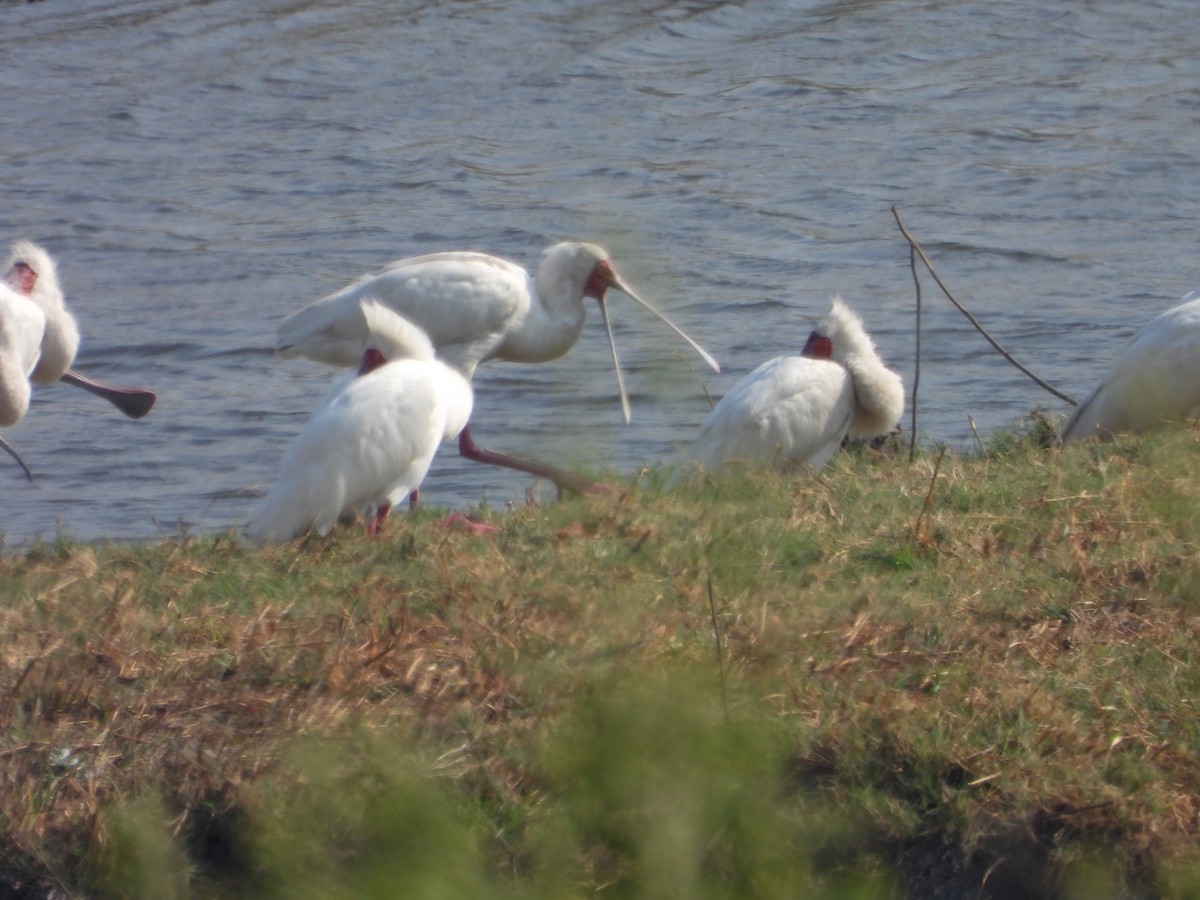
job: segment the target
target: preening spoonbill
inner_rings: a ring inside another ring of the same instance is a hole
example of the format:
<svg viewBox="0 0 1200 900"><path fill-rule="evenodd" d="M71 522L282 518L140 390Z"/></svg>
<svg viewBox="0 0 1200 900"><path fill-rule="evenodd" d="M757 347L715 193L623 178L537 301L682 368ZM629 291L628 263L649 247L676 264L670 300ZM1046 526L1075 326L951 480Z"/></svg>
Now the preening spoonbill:
<svg viewBox="0 0 1200 900"><path fill-rule="evenodd" d="M1077 406L1060 433L1060 442L1065 442L1093 437L1106 441L1119 432L1138 432L1166 421L1200 414L1200 291L1183 297L1183 302L1152 319L1127 344L1110 372L1088 398Z"/></svg>
<svg viewBox="0 0 1200 900"><path fill-rule="evenodd" d="M335 384L283 458L277 480L252 515L246 534L257 544L282 541L311 531L324 536L341 517L360 513L368 518L368 532L379 533L392 505L418 489L440 444L457 436L466 426L474 402L470 383L458 371L435 359L432 345L423 331L373 300L359 304L363 334L359 370Z"/></svg>
<svg viewBox="0 0 1200 900"><path fill-rule="evenodd" d="M689 455L692 462L711 470L735 459L757 466L769 465L788 469L803 465L818 470L834 455L845 438L871 438L893 428L903 413L905 399L902 378L884 365L860 319L840 297L834 297L831 310L810 335L800 355L770 359L737 383L706 417Z"/></svg>
<svg viewBox="0 0 1200 900"><path fill-rule="evenodd" d="M45 326L39 362L32 374L32 380L39 384L51 384L60 380L79 387L104 398L130 417L139 418L149 412L156 398L152 391L111 387L92 380L70 369L77 353L80 337L75 318L66 307L58 279L55 262L43 247L28 241L13 242L5 269L4 283L9 289L33 302L44 314Z"/></svg>
<svg viewBox="0 0 1200 900"><path fill-rule="evenodd" d="M545 362L565 354L578 339L585 320L584 297L598 300L608 334L624 418L629 422L629 406L605 300L607 288L615 288L654 313L694 349L717 372L720 368L712 356L630 288L617 272L604 249L593 244L566 242L547 248L535 277L513 262L477 252L445 252L402 259L284 318L278 329L278 351L285 356L303 356L338 366L356 365L362 344L362 320L356 309L361 298L375 298L426 332L441 359L471 380L478 364L493 359L522 362ZM476 446L467 427L460 433L459 450L464 457L548 478L564 488L593 493L606 488L557 469L484 450Z"/></svg>

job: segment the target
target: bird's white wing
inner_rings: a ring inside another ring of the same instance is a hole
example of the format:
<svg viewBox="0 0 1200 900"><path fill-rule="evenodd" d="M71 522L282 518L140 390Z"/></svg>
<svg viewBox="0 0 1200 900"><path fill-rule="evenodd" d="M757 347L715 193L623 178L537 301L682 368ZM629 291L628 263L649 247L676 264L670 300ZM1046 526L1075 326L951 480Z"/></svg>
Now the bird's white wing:
<svg viewBox="0 0 1200 900"><path fill-rule="evenodd" d="M246 529L247 537L259 544L283 541L312 530L326 534L345 505L345 486L341 471L343 467L345 414L343 398L357 376L348 375L337 382L299 433L284 455L275 481L267 495L255 508Z"/></svg>
<svg viewBox="0 0 1200 900"><path fill-rule="evenodd" d="M401 260L287 316L278 327L277 348L285 356L303 356L338 366L358 365L366 334L358 304L373 297L425 331L442 359L469 377L478 363L490 357L514 322L528 311L529 276L516 264L480 253L449 252Z"/></svg>
<svg viewBox="0 0 1200 900"><path fill-rule="evenodd" d="M302 430L283 459L276 482L253 515L246 534L257 543L285 540L310 530L325 535L341 516L375 509L384 502L394 503L421 485L440 442L463 428L470 413L470 387L461 376L436 361L398 360L360 377L351 376L337 384Z"/></svg>
<svg viewBox="0 0 1200 900"><path fill-rule="evenodd" d="M1192 300L1169 310L1152 320L1125 346L1110 372L1087 398L1077 406L1060 433L1060 441L1080 440L1095 435L1106 438L1120 432L1143 430L1164 421L1188 415L1200 402L1200 300Z"/></svg>
<svg viewBox="0 0 1200 900"><path fill-rule="evenodd" d="M853 408L853 386L846 370L836 363L803 357L780 357L768 361L744 378L721 400L702 424L690 458L708 469L736 459L753 464L806 465L819 469L838 448L849 426Z"/></svg>
<svg viewBox="0 0 1200 900"><path fill-rule="evenodd" d="M23 417L28 409L31 392L29 381L30 376L38 362L45 329L45 317L39 307L27 298L0 284L0 426L13 425Z"/></svg>
<svg viewBox="0 0 1200 900"><path fill-rule="evenodd" d="M46 326L46 314L31 300L0 284L0 342L0 350L6 354L10 354L27 377L35 368L39 359Z"/></svg>

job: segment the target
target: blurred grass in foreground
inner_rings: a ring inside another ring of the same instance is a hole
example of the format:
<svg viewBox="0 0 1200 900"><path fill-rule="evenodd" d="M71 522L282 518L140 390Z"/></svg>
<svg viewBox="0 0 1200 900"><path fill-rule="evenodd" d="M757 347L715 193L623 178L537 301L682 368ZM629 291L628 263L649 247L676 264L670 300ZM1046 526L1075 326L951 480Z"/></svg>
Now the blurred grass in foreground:
<svg viewBox="0 0 1200 900"><path fill-rule="evenodd" d="M1200 489L1198 433L1181 428L1109 444L1045 451L1027 434L1006 435L976 458L922 454L914 464L865 451L843 454L817 478L734 473L662 491L666 472L648 471L622 494L490 515L502 533L485 539L442 528L434 510L396 521L383 541L347 528L330 539L253 552L229 535L140 545L47 545L1 560L3 654L0 664L0 801L8 873L86 895L132 897L713 897L1199 897L1200 727L1196 716Z"/></svg>

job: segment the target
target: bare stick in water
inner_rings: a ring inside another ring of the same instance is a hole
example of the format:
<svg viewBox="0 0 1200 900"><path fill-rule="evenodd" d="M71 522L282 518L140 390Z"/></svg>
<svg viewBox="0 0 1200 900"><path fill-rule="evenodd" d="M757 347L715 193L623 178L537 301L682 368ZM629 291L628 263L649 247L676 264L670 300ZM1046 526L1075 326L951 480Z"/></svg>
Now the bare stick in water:
<svg viewBox="0 0 1200 900"><path fill-rule="evenodd" d="M943 282L929 259L920 245L907 230L902 221L897 209L893 206L891 210L902 234L918 255L946 297L964 315L995 349L1015 367L1045 390L1073 406L1078 405L1076 400L1061 392L1038 377L1017 361L1000 345L962 304L956 299Z"/></svg>
<svg viewBox="0 0 1200 900"><path fill-rule="evenodd" d="M0 437L0 448L6 452L17 462L24 472L30 483L34 483L34 476L29 468L13 447Z"/></svg>
<svg viewBox="0 0 1200 900"><path fill-rule="evenodd" d="M911 418L911 428L909 454L909 463L913 462L915 455L915 447L918 421L917 408L917 400L920 375L920 369L922 342L922 297L921 286L916 266L916 255L915 248L910 245L910 269L914 282L916 301L915 330L915 361L912 391Z"/></svg>
<svg viewBox="0 0 1200 900"><path fill-rule="evenodd" d="M142 388L118 388L102 384L86 377L73 370L69 370L59 379L65 383L76 386L107 400L128 417L138 419L150 412L156 400L156 392Z"/></svg>

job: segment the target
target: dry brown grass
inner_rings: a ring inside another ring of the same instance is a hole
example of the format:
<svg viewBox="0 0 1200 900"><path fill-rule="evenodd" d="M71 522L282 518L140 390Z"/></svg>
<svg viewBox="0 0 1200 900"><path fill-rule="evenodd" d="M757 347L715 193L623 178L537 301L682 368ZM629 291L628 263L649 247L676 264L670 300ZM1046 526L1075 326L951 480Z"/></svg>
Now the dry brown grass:
<svg viewBox="0 0 1200 900"><path fill-rule="evenodd" d="M249 551L227 536L136 546L46 546L0 560L7 604L0 612L0 801L10 872L35 872L70 891L109 890L125 819L113 812L150 797L193 871L182 890L262 872L256 833L294 786L314 780L289 761L299 740L400 743L419 756L427 779L452 789L451 808L473 807L471 834L484 833L481 870L529 897L615 885L646 884L652 831L613 838L614 823L590 831L581 820L609 815L572 794L569 766L595 767L568 739L587 717L617 715L598 700L686 671L690 700L712 708L677 729L750 728L772 762L760 803L763 822L833 806L846 816L837 854L824 841L805 870L819 884L841 884L836 872L901 873L866 883L884 894L923 884L916 873L932 839L955 845L961 873L973 858L996 886L1015 841L1038 858L1043 886L1098 849L1126 889L1185 896L1200 823L1196 560L1200 490L1197 433L1179 431L1054 454L1023 445L980 459L922 457L912 466L866 454L845 457L817 480L735 476L665 494L651 483L623 495L511 512L494 540L439 529L432 513L398 524L383 542L352 533L275 550ZM686 752L661 736L642 748L667 768ZM626 722L614 759L654 723ZM546 837L547 822L561 822L556 833L576 835L565 849ZM712 616L714 608L726 683L722 694Z"/></svg>

